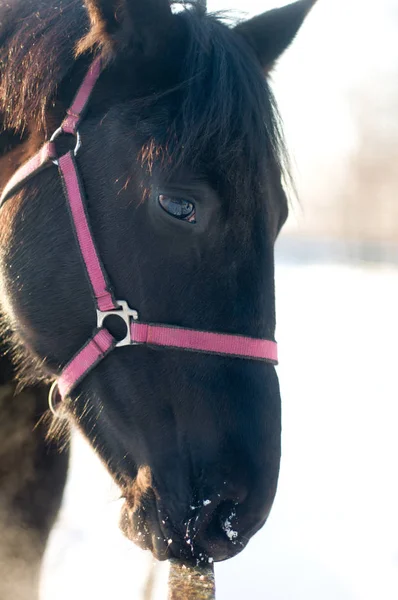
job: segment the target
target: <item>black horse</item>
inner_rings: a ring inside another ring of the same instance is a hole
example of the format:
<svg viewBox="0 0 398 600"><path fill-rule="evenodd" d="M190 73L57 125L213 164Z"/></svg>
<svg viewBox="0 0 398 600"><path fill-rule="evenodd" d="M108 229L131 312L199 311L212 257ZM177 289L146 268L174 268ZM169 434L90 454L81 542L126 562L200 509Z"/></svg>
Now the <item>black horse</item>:
<svg viewBox="0 0 398 600"><path fill-rule="evenodd" d="M0 115L2 120L0 179L1 189L16 169L37 151L59 125L94 56L102 56L103 69L80 130L82 146L77 159L88 201L87 210L98 249L117 295L138 309L142 320L210 331L273 339L275 329L274 242L289 212L283 182L288 177L284 147L276 106L266 78L279 57L293 39L315 0L302 0L231 27L206 12L201 1L172 6L167 0L52 0L0 1ZM115 479L126 501L121 522L127 536L162 560L172 557L207 562L224 560L240 552L268 518L276 491L280 459L280 394L274 366L260 361L144 346L117 349L98 365L62 403L61 410L84 433ZM1 598L9 599L24 578L30 599L45 545L60 503L67 470L67 451L60 455L45 437L46 398L49 384L91 335L96 323L90 290L55 166L30 179L0 210L0 266L3 355L1 359L0 418L2 433L0 452L0 528L11 533L0 540ZM24 394L11 399L17 385L29 386ZM56 143L59 153L70 143L61 137ZM108 326L117 336L118 322Z"/></svg>

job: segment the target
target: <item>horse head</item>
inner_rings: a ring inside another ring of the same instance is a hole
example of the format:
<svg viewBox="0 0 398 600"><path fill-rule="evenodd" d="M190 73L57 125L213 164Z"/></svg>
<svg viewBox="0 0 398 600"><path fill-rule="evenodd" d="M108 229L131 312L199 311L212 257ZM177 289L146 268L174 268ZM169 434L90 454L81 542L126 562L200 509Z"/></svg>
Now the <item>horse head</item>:
<svg viewBox="0 0 398 600"><path fill-rule="evenodd" d="M1 161L2 187L13 170L31 156L59 125L95 54L103 66L79 130L82 144L76 159L87 199L85 208L100 256L116 296L138 311L140 320L196 330L272 340L275 334L274 243L288 213L283 183L285 155L277 111L267 78L274 64L293 39L314 2L303 0L230 27L203 10L203 2L174 12L168 0L85 0L61 0L55 8L49 0L15 3L4 16L0 39L1 111L7 136ZM276 492L280 460L281 413L278 380L273 363L211 352L192 352L148 344L117 348L88 373L63 400L62 408L86 436L120 486L125 502L120 525L127 536L162 559L173 557L203 561L223 560L236 555L267 520ZM56 379L97 327L91 291L56 167L45 169L24 184L1 209L0 227L2 304L14 341L28 358L31 377L48 381ZM110 317L105 325L114 338L123 337L123 323ZM57 153L66 152L69 140L57 139Z"/></svg>

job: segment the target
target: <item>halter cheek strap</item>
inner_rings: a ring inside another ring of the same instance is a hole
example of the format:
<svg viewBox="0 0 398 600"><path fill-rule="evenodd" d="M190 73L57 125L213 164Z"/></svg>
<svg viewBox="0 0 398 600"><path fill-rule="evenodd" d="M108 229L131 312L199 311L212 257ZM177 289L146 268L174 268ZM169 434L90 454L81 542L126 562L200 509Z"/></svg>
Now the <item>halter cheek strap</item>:
<svg viewBox="0 0 398 600"><path fill-rule="evenodd" d="M116 310L118 306L115 300L103 266L100 260L90 229L84 203L82 186L78 176L77 166L72 152L68 152L58 160L59 171L63 184L64 191L82 258L84 262L95 300L97 310L102 312Z"/></svg>
<svg viewBox="0 0 398 600"><path fill-rule="evenodd" d="M170 325L145 323L141 322L137 311L129 307L127 302L116 300L94 242L85 207L84 192L79 176L75 157L80 147L80 137L78 129L96 82L101 72L101 62L97 57L87 73L61 126L54 134L49 142L14 174L4 189L0 201L0 206L39 172L56 164L58 168L70 214L72 225L91 288L97 314L97 327L92 336L64 368L50 391L50 407L54 409L56 393L62 399L69 395L88 373L112 351L116 348L124 346L146 345L265 361L277 365L277 343L271 340L182 328ZM116 340L105 327L105 319L114 314L124 321L126 328L126 336L121 340ZM70 134L76 136L76 146L74 152L70 151L58 158L55 146L55 139L62 134Z"/></svg>

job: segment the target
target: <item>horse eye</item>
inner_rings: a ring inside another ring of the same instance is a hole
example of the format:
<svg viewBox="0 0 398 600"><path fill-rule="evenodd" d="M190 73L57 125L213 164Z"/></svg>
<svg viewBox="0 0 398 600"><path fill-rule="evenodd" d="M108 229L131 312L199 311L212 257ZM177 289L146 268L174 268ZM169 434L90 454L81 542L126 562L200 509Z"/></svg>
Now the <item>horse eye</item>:
<svg viewBox="0 0 398 600"><path fill-rule="evenodd" d="M173 197L161 194L158 198L159 204L163 210L172 216L180 220L187 221L191 223L196 223L196 218L195 205L191 201L183 199L184 198Z"/></svg>

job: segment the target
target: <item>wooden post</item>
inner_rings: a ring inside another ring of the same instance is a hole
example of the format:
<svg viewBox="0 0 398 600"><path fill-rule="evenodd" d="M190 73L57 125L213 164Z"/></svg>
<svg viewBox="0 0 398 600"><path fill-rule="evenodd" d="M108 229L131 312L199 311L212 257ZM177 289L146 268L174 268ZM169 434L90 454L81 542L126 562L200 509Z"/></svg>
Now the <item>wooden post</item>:
<svg viewBox="0 0 398 600"><path fill-rule="evenodd" d="M169 583L169 600L215 600L215 581L213 565L203 566L193 566L173 559L170 566Z"/></svg>

